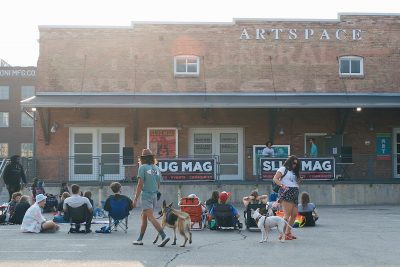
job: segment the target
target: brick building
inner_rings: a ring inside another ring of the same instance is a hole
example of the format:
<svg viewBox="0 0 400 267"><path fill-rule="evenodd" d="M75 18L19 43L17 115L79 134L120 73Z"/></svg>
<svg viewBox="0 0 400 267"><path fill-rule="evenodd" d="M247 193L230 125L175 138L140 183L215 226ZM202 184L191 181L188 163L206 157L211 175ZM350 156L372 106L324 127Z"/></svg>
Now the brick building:
<svg viewBox="0 0 400 267"><path fill-rule="evenodd" d="M35 95L36 75L36 67L12 67L1 60L0 73L0 159L9 157L13 155L20 155L23 157L32 157L33 153L33 117L32 113L26 112L23 111L20 103L21 100L26 99Z"/></svg>
<svg viewBox="0 0 400 267"><path fill-rule="evenodd" d="M135 167L122 164L123 147L136 158L143 147L151 147L161 157L200 158L212 155L217 155L219 180L257 180L255 145L263 145L267 140L290 149L289 153L300 156L309 155L309 138L315 138L321 157L336 158L336 174L363 179L400 178L400 26L400 16L388 14L341 14L337 20L281 20L237 19L230 23L135 23L126 27L40 26L40 45L36 97L22 104L26 107L37 107L36 142L36 153L39 175L51 180L83 180L118 179L131 176Z"/></svg>

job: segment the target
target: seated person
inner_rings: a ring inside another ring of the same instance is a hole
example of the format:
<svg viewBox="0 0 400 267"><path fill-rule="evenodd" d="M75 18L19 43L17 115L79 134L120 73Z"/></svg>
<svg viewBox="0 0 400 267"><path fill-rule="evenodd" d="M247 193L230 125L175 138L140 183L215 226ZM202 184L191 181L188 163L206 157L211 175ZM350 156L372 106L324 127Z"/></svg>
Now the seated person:
<svg viewBox="0 0 400 267"><path fill-rule="evenodd" d="M300 199L301 199L300 204L298 204L298 213L306 217L306 221L305 226L315 226L315 222L318 220L319 216L316 209L316 205L314 203L310 203L310 197L308 193L306 192L302 192Z"/></svg>
<svg viewBox="0 0 400 267"><path fill-rule="evenodd" d="M249 196L243 197L243 203L246 208L248 205L249 204L267 204L268 195L258 195L258 191L257 190L253 190Z"/></svg>
<svg viewBox="0 0 400 267"><path fill-rule="evenodd" d="M68 184L65 182L61 183L59 198L61 199L62 198L62 194L65 192L68 192L66 193L70 194L70 192L68 188Z"/></svg>
<svg viewBox="0 0 400 267"><path fill-rule="evenodd" d="M79 185L75 184L74 183L71 187L72 195L64 200L63 206L63 210L64 212L68 212L67 207L67 205L71 207L72 208L76 208L86 204L87 206L89 216L87 217L86 226L86 230L85 228L86 233L90 233L91 231L90 226L91 228L91 223L93 216L92 209L92 205L89 200L89 199L80 195L80 189ZM79 231L79 227L78 226L75 230Z"/></svg>
<svg viewBox="0 0 400 267"><path fill-rule="evenodd" d="M210 211L212 218L215 218L216 213L216 209L219 204L228 205L232 213L233 221L234 225L238 225L239 227L239 218L240 216L237 210L232 204L228 204L226 203L230 195L230 192L222 191L219 195L219 203L213 205Z"/></svg>
<svg viewBox="0 0 400 267"><path fill-rule="evenodd" d="M31 206L29 202L29 196L23 195L20 199L15 208L15 209L14 213L10 216L9 223L18 224L22 224L22 222L26 212L30 207Z"/></svg>
<svg viewBox="0 0 400 267"><path fill-rule="evenodd" d="M202 209L202 210L203 213L207 212L206 205L205 207L204 203L202 203L199 197L196 196L198 195L194 194L190 194L186 197L189 198L198 198L199 202Z"/></svg>
<svg viewBox="0 0 400 267"><path fill-rule="evenodd" d="M275 215L277 211L281 210L280 203L278 201L278 193L272 192L269 197L268 202L269 209L273 212L271 214L269 210L269 212L270 216Z"/></svg>
<svg viewBox="0 0 400 267"><path fill-rule="evenodd" d="M130 211L133 209L133 205L132 200L128 197L124 195L121 194L122 190L122 187L120 183L118 182L112 182L110 186L111 190L115 194L108 197L104 205L104 210L110 212L111 210L111 206L110 202L113 198L114 199L118 201L122 199L127 199L129 204L128 207L128 211Z"/></svg>
<svg viewBox="0 0 400 267"><path fill-rule="evenodd" d="M57 214L53 219L54 222L62 223L66 223L69 222L69 217L67 212L64 212L63 208L64 200L71 196L70 195L68 192L63 192L61 196L60 201L57 208Z"/></svg>
<svg viewBox="0 0 400 267"><path fill-rule="evenodd" d="M56 212L58 207L58 202L57 197L52 194L48 193L44 194L47 198L46 200L46 204L43 210L43 212L48 212L48 213L52 212Z"/></svg>
<svg viewBox="0 0 400 267"><path fill-rule="evenodd" d="M34 233L49 232L56 232L60 227L52 221L46 221L42 214L41 209L44 208L46 201L46 196L42 194L37 194L35 202L26 212L21 225L21 230L24 232Z"/></svg>
<svg viewBox="0 0 400 267"><path fill-rule="evenodd" d="M214 204L218 204L219 196L219 192L217 191L213 191L210 199L208 199L205 203L208 211L210 211L212 207Z"/></svg>
<svg viewBox="0 0 400 267"><path fill-rule="evenodd" d="M19 202L22 195L20 192L14 192L12 195L11 200L8 205L7 211L8 213L9 218L11 218L13 215L15 211L16 206Z"/></svg>

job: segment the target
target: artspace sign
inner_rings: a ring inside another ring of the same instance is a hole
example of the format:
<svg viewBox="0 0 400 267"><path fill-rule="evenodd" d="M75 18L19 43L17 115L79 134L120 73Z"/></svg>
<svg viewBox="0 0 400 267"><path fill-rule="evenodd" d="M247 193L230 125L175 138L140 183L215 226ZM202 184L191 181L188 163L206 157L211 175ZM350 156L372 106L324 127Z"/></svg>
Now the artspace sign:
<svg viewBox="0 0 400 267"><path fill-rule="evenodd" d="M335 175L335 158L298 158L301 162L301 168L300 175L304 177L305 180L327 180L334 179ZM279 168L283 165L287 158L261 158L260 160L261 168L260 179L265 180L272 179Z"/></svg>
<svg viewBox="0 0 400 267"><path fill-rule="evenodd" d="M215 159L180 159L174 158L172 159L158 159L157 165L160 169L162 173L163 180L166 181L215 181Z"/></svg>
<svg viewBox="0 0 400 267"><path fill-rule="evenodd" d="M302 29L293 29L275 28L267 29L261 28L251 29L243 28L240 35L240 40L304 40L308 41L311 40L337 40L341 41L345 40L358 41L362 40L362 36L365 32L360 29L314 29L310 28Z"/></svg>

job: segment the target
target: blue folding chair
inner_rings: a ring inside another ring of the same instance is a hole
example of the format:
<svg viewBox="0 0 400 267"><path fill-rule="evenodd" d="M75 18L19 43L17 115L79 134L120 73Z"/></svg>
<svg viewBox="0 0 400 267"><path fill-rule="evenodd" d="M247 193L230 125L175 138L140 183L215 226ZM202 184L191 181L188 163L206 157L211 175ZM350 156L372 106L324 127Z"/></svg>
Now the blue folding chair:
<svg viewBox="0 0 400 267"><path fill-rule="evenodd" d="M122 229L125 233L127 233L128 225L129 207L130 205L129 201L131 200L125 198L117 199L113 198L111 199L110 200L110 211L108 212L109 220L109 226L111 231L117 231L118 227Z"/></svg>

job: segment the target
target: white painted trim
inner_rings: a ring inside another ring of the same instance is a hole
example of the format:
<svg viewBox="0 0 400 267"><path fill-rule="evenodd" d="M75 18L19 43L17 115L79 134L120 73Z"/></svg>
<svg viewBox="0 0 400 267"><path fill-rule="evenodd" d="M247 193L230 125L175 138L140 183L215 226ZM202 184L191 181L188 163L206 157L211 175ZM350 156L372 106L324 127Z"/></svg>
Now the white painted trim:
<svg viewBox="0 0 400 267"><path fill-rule="evenodd" d="M342 77L363 77L364 75L364 64L363 57L359 56L340 56L338 60L338 68L339 76ZM351 60L359 60L360 62L360 73L351 73ZM342 73L341 70L341 61L344 60L349 60L349 67L350 73Z"/></svg>
<svg viewBox="0 0 400 267"><path fill-rule="evenodd" d="M174 64L173 68L175 77L198 77L200 73L200 57L196 55L177 55L175 56L174 57ZM177 60L180 59L185 59L186 63L185 62L186 70L187 70L189 64L192 65L196 64L197 69L196 72L177 72ZM196 63L188 63L187 60L189 59L195 59L196 61Z"/></svg>

